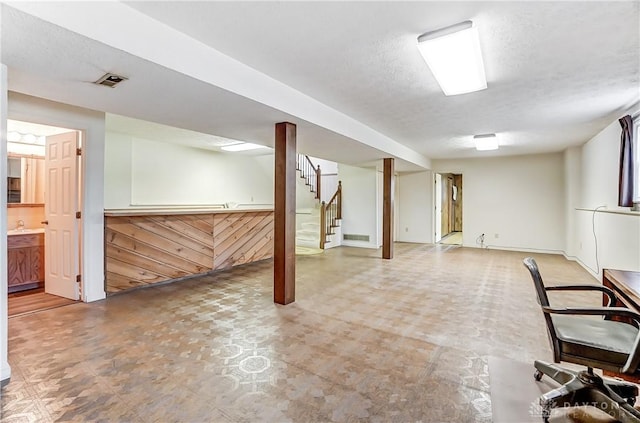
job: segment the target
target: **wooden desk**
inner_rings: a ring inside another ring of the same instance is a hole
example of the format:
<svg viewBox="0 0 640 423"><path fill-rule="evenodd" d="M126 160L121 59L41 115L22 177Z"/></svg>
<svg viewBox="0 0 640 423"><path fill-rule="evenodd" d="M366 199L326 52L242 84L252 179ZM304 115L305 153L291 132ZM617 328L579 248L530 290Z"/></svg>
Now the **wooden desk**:
<svg viewBox="0 0 640 423"><path fill-rule="evenodd" d="M626 271L610 269L603 269L603 285L613 290L617 298L616 304L611 305L618 307L625 307L640 313L640 272ZM636 383L640 383L640 379L634 376L607 371L602 372L606 376L611 376L621 378ZM603 305L606 306L608 302L608 296L603 293ZM628 323L632 323L629 319Z"/></svg>
<svg viewBox="0 0 640 423"><path fill-rule="evenodd" d="M604 269L603 274L603 285L611 289L615 292L617 299L617 303L613 306L620 307L626 307L638 312L640 312L640 272L626 271L610 269ZM603 305L607 304L608 298L605 294L603 297Z"/></svg>

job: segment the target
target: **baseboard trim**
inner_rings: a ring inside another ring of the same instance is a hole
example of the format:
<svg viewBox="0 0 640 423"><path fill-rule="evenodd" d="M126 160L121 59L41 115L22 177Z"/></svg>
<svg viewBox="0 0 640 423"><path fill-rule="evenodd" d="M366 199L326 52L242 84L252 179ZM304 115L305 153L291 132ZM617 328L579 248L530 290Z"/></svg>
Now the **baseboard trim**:
<svg viewBox="0 0 640 423"><path fill-rule="evenodd" d="M519 252L536 253L545 254L549 254L564 255L564 251L560 250L541 249L518 247L511 247L491 245L487 245L486 248L490 250L498 250ZM481 248L477 245L473 246L463 245L464 247Z"/></svg>
<svg viewBox="0 0 640 423"><path fill-rule="evenodd" d="M598 281L602 280L601 279L600 274L596 273L587 265L581 260L578 257L574 256L567 255L566 253L562 253L567 260L576 262L577 263L582 267L593 277Z"/></svg>

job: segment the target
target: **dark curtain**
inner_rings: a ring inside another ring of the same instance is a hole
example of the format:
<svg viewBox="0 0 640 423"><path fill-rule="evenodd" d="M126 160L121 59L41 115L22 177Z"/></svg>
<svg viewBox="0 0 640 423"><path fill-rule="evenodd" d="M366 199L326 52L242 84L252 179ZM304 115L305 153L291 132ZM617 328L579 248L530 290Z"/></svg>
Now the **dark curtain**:
<svg viewBox="0 0 640 423"><path fill-rule="evenodd" d="M630 114L618 119L622 127L620 152L619 189L619 198L618 205L622 207L633 207L634 177L634 162L633 139L633 122Z"/></svg>

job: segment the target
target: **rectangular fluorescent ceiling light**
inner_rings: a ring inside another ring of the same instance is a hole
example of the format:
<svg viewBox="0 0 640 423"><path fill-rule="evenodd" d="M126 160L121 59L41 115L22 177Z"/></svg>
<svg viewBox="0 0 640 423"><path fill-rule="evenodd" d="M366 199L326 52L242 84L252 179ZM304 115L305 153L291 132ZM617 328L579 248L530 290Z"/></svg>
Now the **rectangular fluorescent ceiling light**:
<svg viewBox="0 0 640 423"><path fill-rule="evenodd" d="M239 144L235 144L221 147L222 150L233 152L245 151L263 148L267 148L266 147L261 145L250 143L237 143Z"/></svg>
<svg viewBox="0 0 640 423"><path fill-rule="evenodd" d="M474 138L476 149L479 151L497 150L499 147L497 138L495 134L484 134L482 135L475 135Z"/></svg>
<svg viewBox="0 0 640 423"><path fill-rule="evenodd" d="M487 89L487 84L477 30L473 25L472 21L466 21L448 27L426 33L418 37L418 47L420 52L446 96L462 94Z"/></svg>
<svg viewBox="0 0 640 423"><path fill-rule="evenodd" d="M242 141L236 140L212 135L212 136L208 137L207 143L209 146L218 147L228 146L236 144L240 144L244 142Z"/></svg>

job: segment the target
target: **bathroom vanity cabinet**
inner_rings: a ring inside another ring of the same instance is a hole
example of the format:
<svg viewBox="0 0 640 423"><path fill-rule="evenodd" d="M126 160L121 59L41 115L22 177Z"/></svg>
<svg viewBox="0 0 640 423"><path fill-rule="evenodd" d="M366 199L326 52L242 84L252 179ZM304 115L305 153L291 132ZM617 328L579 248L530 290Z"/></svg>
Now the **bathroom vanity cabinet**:
<svg viewBox="0 0 640 423"><path fill-rule="evenodd" d="M8 250L8 293L29 289L36 288L44 284L44 233L29 233L27 234L17 234L9 235L7 244Z"/></svg>

